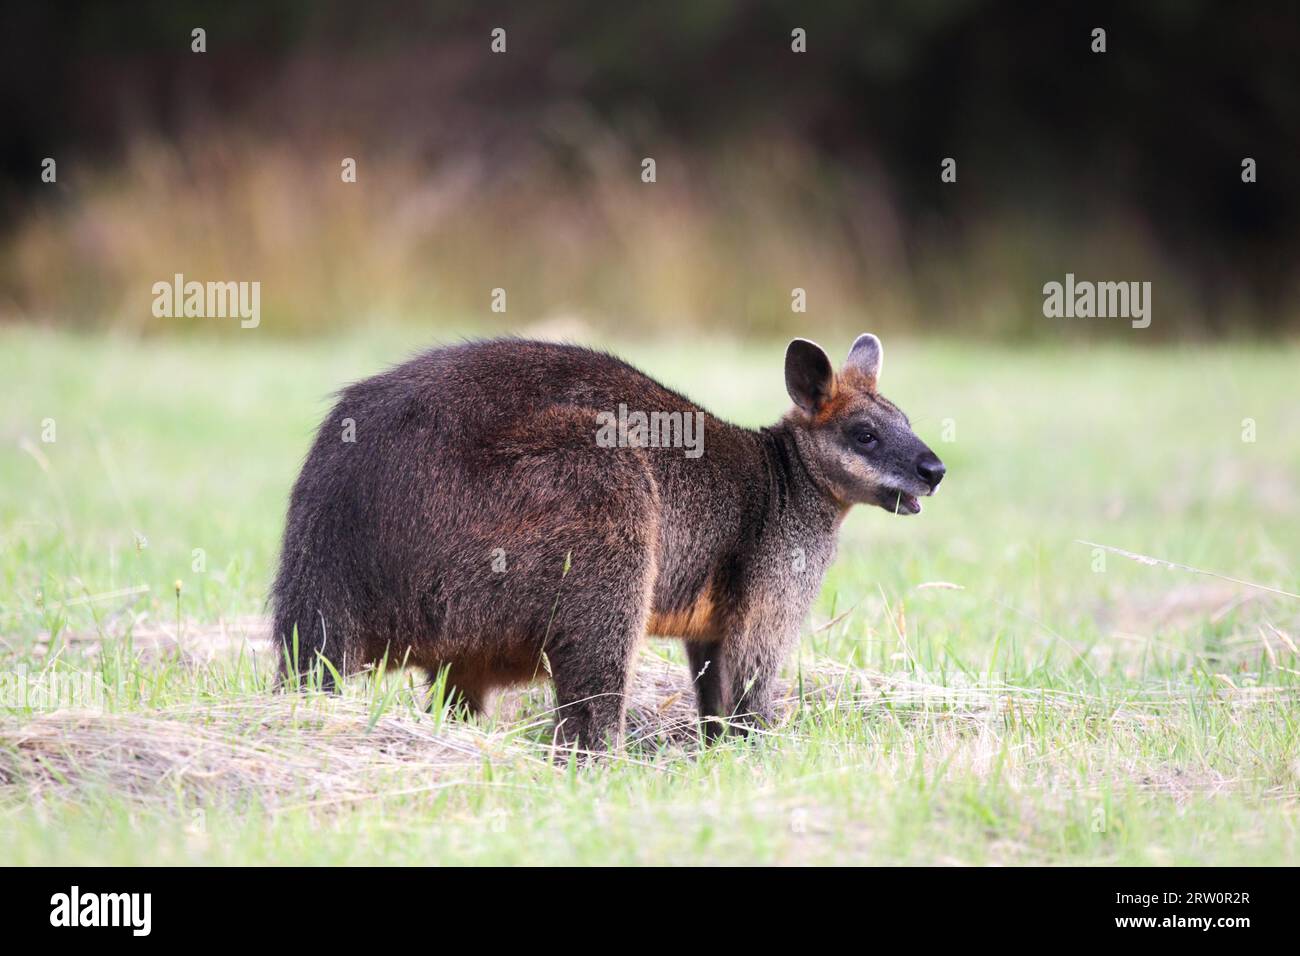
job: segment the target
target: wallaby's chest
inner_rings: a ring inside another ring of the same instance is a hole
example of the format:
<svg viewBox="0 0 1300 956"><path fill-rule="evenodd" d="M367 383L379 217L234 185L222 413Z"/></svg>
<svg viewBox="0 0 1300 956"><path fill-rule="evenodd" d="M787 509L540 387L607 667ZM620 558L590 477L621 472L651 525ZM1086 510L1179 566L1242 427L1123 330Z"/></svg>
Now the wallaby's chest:
<svg viewBox="0 0 1300 956"><path fill-rule="evenodd" d="M744 551L723 553L684 549L660 554L648 633L706 642L720 640L758 615L766 619L801 620L815 598L835 550L835 536L809 533L805 528L775 529Z"/></svg>

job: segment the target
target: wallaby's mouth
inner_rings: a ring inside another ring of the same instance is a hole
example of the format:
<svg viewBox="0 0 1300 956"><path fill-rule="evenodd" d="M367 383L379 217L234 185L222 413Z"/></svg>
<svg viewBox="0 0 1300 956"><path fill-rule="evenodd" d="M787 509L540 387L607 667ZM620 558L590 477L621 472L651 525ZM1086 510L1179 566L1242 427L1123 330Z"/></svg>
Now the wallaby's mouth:
<svg viewBox="0 0 1300 956"><path fill-rule="evenodd" d="M916 496L904 493L899 493L897 497L896 513L905 514L918 514L922 511L922 507L918 497Z"/></svg>
<svg viewBox="0 0 1300 956"><path fill-rule="evenodd" d="M921 513L922 507L919 496L897 489L881 489L877 502L878 506L885 510L898 515L913 515ZM927 490L926 494L932 493Z"/></svg>

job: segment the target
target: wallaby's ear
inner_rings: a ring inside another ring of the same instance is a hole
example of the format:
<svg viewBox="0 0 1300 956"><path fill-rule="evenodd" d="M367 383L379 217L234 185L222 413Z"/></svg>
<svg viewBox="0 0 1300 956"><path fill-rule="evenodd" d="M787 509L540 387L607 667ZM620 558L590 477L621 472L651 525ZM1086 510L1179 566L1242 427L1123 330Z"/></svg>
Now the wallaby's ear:
<svg viewBox="0 0 1300 956"><path fill-rule="evenodd" d="M820 346L810 340L795 338L788 346L785 359L785 380L788 393L797 406L812 415L831 397L834 379L834 372L829 358Z"/></svg>
<svg viewBox="0 0 1300 956"><path fill-rule="evenodd" d="M874 389L879 378L883 360L883 346L878 337L870 333L864 333L857 338L851 348L845 363L845 368L855 369L869 381L870 387Z"/></svg>

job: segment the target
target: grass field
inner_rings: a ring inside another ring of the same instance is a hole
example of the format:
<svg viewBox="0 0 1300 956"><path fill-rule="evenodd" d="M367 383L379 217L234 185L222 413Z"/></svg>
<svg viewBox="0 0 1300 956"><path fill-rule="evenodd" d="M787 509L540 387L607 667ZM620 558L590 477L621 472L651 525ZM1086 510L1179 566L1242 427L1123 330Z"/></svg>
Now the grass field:
<svg viewBox="0 0 1300 956"><path fill-rule="evenodd" d="M547 750L548 689L508 696L493 719L472 726L420 709L421 688L402 675L353 680L343 699L273 695L260 621L289 488L332 389L406 355L423 338L390 332L297 344L246 331L202 340L121 341L8 327L0 332L0 845L12 863L944 863L1293 864L1300 860L1300 658L1300 349L1277 348L1024 350L888 341L883 386L949 466L943 490L915 520L862 510L853 514L790 673L789 719L771 734L702 751L692 739L690 687L679 647L651 642L634 697L627 754L594 767L556 766ZM681 342L605 344L735 422L766 424L784 410L780 343ZM1264 586L1135 560L1081 542L1095 542Z"/></svg>

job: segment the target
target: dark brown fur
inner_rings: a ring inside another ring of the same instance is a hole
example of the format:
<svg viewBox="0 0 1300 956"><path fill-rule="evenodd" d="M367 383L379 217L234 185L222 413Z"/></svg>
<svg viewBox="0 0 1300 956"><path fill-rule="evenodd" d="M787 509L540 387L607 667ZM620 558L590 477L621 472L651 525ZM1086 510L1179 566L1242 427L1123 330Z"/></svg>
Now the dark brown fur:
<svg viewBox="0 0 1300 956"><path fill-rule="evenodd" d="M596 442L598 412L617 410L703 412L699 407L612 356L577 347L506 339L436 349L346 389L322 426L293 490L273 598L275 632L285 643L284 676L308 670L321 654L346 674L386 658L449 673L449 680L470 710L482 710L494 688L544 677L548 666L558 697L560 739L596 750L620 741L627 687L638 646L647 632L685 639L702 718L731 718L738 727L774 719L773 681L833 556L836 529L855 500L896 508L903 493L926 494L938 482L917 480L914 461L929 454L895 408L874 395L880 343L864 335L838 377L817 346L796 339L787 355L786 379L797 407L779 424L755 432L704 414L704 455L690 459L681 448L602 447ZM876 461L844 435L862 425L894 436L891 456ZM344 441L347 419L355 422L355 441Z"/></svg>

